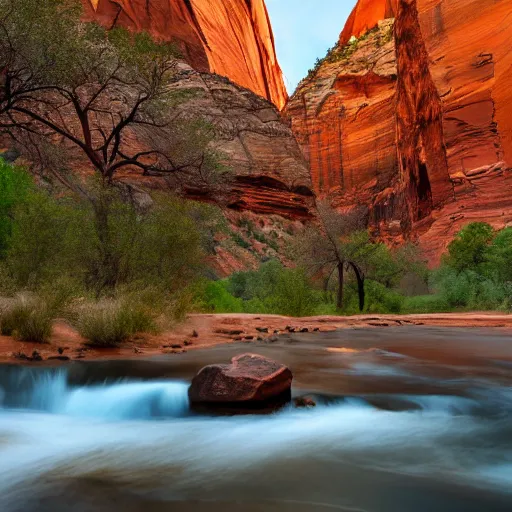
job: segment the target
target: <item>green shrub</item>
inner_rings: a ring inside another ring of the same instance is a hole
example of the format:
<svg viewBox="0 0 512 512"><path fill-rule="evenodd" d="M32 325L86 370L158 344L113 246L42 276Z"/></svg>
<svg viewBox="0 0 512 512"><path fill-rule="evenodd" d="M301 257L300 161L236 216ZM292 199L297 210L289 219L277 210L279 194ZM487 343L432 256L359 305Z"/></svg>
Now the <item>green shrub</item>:
<svg viewBox="0 0 512 512"><path fill-rule="evenodd" d="M117 346L137 333L152 332L156 330L155 318L150 308L129 300L116 300L110 299L82 305L77 311L74 323L78 331L91 345L101 347L113 347Z"/></svg>
<svg viewBox="0 0 512 512"><path fill-rule="evenodd" d="M43 300L35 296L24 294L20 294L4 304L0 312L0 331L2 335L13 336L21 341L44 343L48 341L51 336L53 320L56 312Z"/></svg>
<svg viewBox="0 0 512 512"><path fill-rule="evenodd" d="M405 297L402 312L410 314L435 313L448 312L453 309L443 297L439 295L420 295L422 296L409 297Z"/></svg>
<svg viewBox="0 0 512 512"><path fill-rule="evenodd" d="M251 247L250 243L245 240L239 233L232 233L231 236L232 240L240 247L245 249L249 249Z"/></svg>
<svg viewBox="0 0 512 512"><path fill-rule="evenodd" d="M23 169L19 167L11 165L0 158L0 258L5 254L12 231L13 217L13 212L17 204L23 202L28 192L32 186L32 181L30 175Z"/></svg>
<svg viewBox="0 0 512 512"><path fill-rule="evenodd" d="M372 313L392 313L397 314L401 312L404 300L403 296L395 291L386 287L380 283L370 280L366 280L365 285L366 298L365 307L365 312Z"/></svg>
<svg viewBox="0 0 512 512"><path fill-rule="evenodd" d="M239 313L244 312L244 305L241 299L232 295L228 289L229 285L229 281L223 280L225 281L212 281L207 284L204 290L203 298L206 310L217 313Z"/></svg>
<svg viewBox="0 0 512 512"><path fill-rule="evenodd" d="M265 298L264 302L270 310L278 314L297 317L301 317L314 314L316 305L316 295L307 278L305 272L301 269L285 269L283 268L280 273L276 284L275 293Z"/></svg>
<svg viewBox="0 0 512 512"><path fill-rule="evenodd" d="M35 289L45 281L50 282L72 269L80 271L73 263L78 250L76 242L81 236L79 228L84 224L79 215L79 211L66 201L55 199L45 192L30 192L23 201L16 205L13 212L14 215L9 246L6 251L6 265L13 279L19 288L25 288Z"/></svg>
<svg viewBox="0 0 512 512"><path fill-rule="evenodd" d="M310 284L304 272L300 269L288 269L282 266L278 261L273 260L262 264L257 271L241 272L235 273L228 279L222 281L210 282L206 287L204 293L206 309L217 312L279 314L291 316L305 316L314 313L317 302L317 294Z"/></svg>

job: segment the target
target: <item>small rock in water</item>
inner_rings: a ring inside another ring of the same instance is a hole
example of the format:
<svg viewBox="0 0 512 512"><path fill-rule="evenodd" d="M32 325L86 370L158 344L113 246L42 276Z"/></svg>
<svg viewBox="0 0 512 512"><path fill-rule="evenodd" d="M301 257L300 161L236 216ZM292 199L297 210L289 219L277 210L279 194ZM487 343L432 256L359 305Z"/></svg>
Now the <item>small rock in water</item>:
<svg viewBox="0 0 512 512"><path fill-rule="evenodd" d="M316 327L312 330L315 332L319 332L320 330L320 328L318 327Z"/></svg>
<svg viewBox="0 0 512 512"><path fill-rule="evenodd" d="M182 345L180 344L172 344L171 347L173 349L181 349L182 347Z"/></svg>
<svg viewBox="0 0 512 512"><path fill-rule="evenodd" d="M244 339L248 341L254 340L254 336L245 336L245 338Z"/></svg>
<svg viewBox="0 0 512 512"><path fill-rule="evenodd" d="M316 403L312 398L308 397L297 397L299 398L295 398L294 402L296 407L305 408L312 407L316 407Z"/></svg>
<svg viewBox="0 0 512 512"><path fill-rule="evenodd" d="M307 328L303 328L299 331L302 333L308 333L309 331L309 329Z"/></svg>

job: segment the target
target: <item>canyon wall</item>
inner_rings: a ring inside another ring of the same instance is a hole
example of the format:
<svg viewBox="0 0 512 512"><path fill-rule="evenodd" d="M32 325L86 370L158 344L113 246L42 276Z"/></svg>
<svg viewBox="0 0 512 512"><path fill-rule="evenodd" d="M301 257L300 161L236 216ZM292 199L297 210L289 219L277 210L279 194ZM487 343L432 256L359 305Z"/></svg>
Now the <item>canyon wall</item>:
<svg viewBox="0 0 512 512"><path fill-rule="evenodd" d="M489 222L497 227L512 224L512 72L512 3L508 0L360 0L340 37L340 44L321 64L315 74L302 82L287 106L286 113L310 163L314 188L320 196L331 196L340 211L357 207L367 215L368 224L378 237L398 243L406 239L420 240L432 263L436 262L455 232L468 222L479 220ZM382 21L379 16L396 18Z"/></svg>
<svg viewBox="0 0 512 512"><path fill-rule="evenodd" d="M341 34L339 42L342 46L350 40L352 36L359 37L366 33L377 26L379 21L395 17L397 7L396 0L359 0L354 9L349 17Z"/></svg>
<svg viewBox="0 0 512 512"><path fill-rule="evenodd" d="M272 32L264 0L128 0L85 0L85 18L98 21L108 28L121 26L136 30L146 30L158 39L177 42L187 63L181 63L173 85L174 89L191 93L183 96L187 99L175 108L178 118L203 119L215 127L215 139L212 145L226 160L226 165L232 170L234 183L226 188L226 201L230 209L268 215L275 214L292 219L308 219L314 202L308 166L289 126L283 122L278 110L287 98L280 69L276 59ZM158 178L145 178L135 169L119 177L126 181L151 187L161 187ZM192 183L185 186L190 197L199 196Z"/></svg>
<svg viewBox="0 0 512 512"><path fill-rule="evenodd" d="M95 20L107 27L122 26L138 31L145 30L152 34L157 39L176 42L187 62L194 68L200 71L207 71L227 77L236 83L270 100L280 109L284 106L287 96L280 68L277 61L272 31L264 0L231 0L227 2L222 0L83 0L86 18Z"/></svg>
<svg viewBox="0 0 512 512"><path fill-rule="evenodd" d="M217 192L229 210L237 212L249 211L259 215L279 215L294 221L311 219L314 206L314 198L308 165L290 128L282 119L277 107L265 99L223 77L214 74L197 71L184 63L180 63L170 89L179 93L183 92L183 99L174 107L174 118L177 124L201 119L214 129L214 136L209 148L216 152L229 170L230 178L228 183L220 182ZM182 188L187 197L208 200L210 191L180 175L177 183L169 176L142 175L139 169L127 167L125 171L116 173L116 178L131 185L152 189ZM131 144L137 147L137 134L133 133Z"/></svg>

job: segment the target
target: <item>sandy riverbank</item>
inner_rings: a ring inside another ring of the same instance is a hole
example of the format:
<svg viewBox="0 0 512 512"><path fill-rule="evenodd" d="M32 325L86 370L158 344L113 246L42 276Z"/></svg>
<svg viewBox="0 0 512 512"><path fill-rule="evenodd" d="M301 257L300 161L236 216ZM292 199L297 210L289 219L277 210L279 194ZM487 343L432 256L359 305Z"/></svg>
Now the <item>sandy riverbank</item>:
<svg viewBox="0 0 512 512"><path fill-rule="evenodd" d="M298 333L302 330L328 332L338 329L351 329L365 327L380 329L393 326L408 325L425 325L451 327L490 327L506 329L512 329L512 315L476 312L478 313L456 313L413 315L362 315L346 317L324 316L301 318L292 318L276 315L232 314L190 314L186 321L170 331L154 335L141 335L117 348L100 349L89 347L76 331L63 321L55 322L53 335L49 343L43 344L21 342L12 338L0 336L0 362L27 362L23 355L30 357L35 349L44 360L59 356L59 348L63 351L62 355L70 359L133 358L175 353L224 344L245 341L262 341L278 333L287 332L287 327Z"/></svg>

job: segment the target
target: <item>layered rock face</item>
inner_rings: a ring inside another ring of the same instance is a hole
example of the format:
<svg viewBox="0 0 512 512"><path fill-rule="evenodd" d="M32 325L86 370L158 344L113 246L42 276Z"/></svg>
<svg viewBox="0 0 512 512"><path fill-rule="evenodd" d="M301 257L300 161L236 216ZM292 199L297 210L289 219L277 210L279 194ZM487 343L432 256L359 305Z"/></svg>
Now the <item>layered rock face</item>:
<svg viewBox="0 0 512 512"><path fill-rule="evenodd" d="M96 20L108 27L123 26L137 31L146 30L159 40L176 41L189 65L200 71L209 71L229 78L233 81L272 101L278 108L282 108L288 97L276 56L272 31L264 0L231 0L227 2L220 0L83 0L87 18Z"/></svg>
<svg viewBox="0 0 512 512"><path fill-rule="evenodd" d="M232 171L234 183L226 187L227 205L231 210L250 211L259 214L276 214L294 220L304 220L310 218L314 200L308 166L289 126L283 122L277 108L268 101L218 75L196 71L183 63L178 71L172 86L176 92L184 92L184 100L175 107L177 119L190 120L201 119L212 125L216 131L213 146L226 160L226 164ZM153 177L142 177L136 169L121 178L152 187L158 187L161 180ZM200 197L201 191L191 183L185 186L189 197Z"/></svg>
<svg viewBox="0 0 512 512"><path fill-rule="evenodd" d="M390 192L397 174L397 163L395 114L397 71L392 21L384 21L363 39L334 50L319 67L315 76L302 82L286 108L285 113L290 119L293 130L309 161L314 189L320 197L331 196L339 209L346 210L356 207L367 216L373 215L372 211Z"/></svg>
<svg viewBox="0 0 512 512"><path fill-rule="evenodd" d="M229 188L228 206L233 210L250 211L259 214L277 214L294 220L310 218L313 201L312 188L307 164L289 126L282 121L277 107L281 107L287 98L280 69L276 59L272 32L264 0L232 0L228 2L217 0L85 0L86 18L98 21L107 27L123 26L135 30L146 30L159 40L177 41L189 65L181 64L173 86L176 91L184 91L184 101L176 107L177 118L200 119L210 123L215 127L214 148L227 157L226 162L234 173L234 186ZM142 183L150 187L160 187L158 179L141 177L138 170L120 177L134 184ZM192 198L200 193L189 183L186 191Z"/></svg>
<svg viewBox="0 0 512 512"><path fill-rule="evenodd" d="M295 131L310 160L314 185L320 195L333 195L339 208L352 208L361 203L367 206L368 222L378 236L399 242L404 238L419 238L432 262L436 261L456 231L469 222L477 220L487 221L498 227L512 223L512 201L510 197L512 154L512 25L512 3L507 0L400 0L385 2L378 0L360 0L341 37L342 44L320 67L315 76L303 82L286 108ZM381 12L397 18L383 22L356 42L344 44L374 22ZM384 34L394 22L393 34L390 38Z"/></svg>

